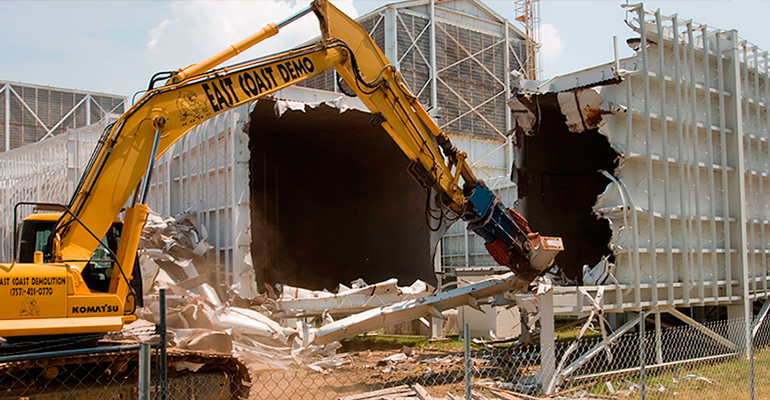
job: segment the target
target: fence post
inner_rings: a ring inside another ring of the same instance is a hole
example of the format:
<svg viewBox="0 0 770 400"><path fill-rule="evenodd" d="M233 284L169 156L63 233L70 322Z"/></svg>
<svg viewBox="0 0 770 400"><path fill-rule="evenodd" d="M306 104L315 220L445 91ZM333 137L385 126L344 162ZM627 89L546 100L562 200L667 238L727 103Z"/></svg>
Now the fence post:
<svg viewBox="0 0 770 400"><path fill-rule="evenodd" d="M543 394L549 395L556 391L556 387L560 378L556 372L556 358L554 314L554 290L549 290L548 292L540 296L540 309L541 315L540 320L541 328L540 332L542 385ZM526 330L528 327L523 324L521 326L522 331Z"/></svg>
<svg viewBox="0 0 770 400"><path fill-rule="evenodd" d="M149 400L150 374L150 368L151 360L150 362L151 343L141 343L139 350L139 365L138 394L139 400Z"/></svg>
<svg viewBox="0 0 770 400"><path fill-rule="evenodd" d="M160 322L158 328L160 339L160 352L159 367L160 389L160 399L165 400L167 396L167 354L166 350L167 338L166 313L166 302L165 289L159 289L159 311L160 313L159 318Z"/></svg>
<svg viewBox="0 0 770 400"><path fill-rule="evenodd" d="M750 400L754 400L755 396L755 385L754 362L754 350L753 346L754 338L752 326L752 320L751 316L747 316L744 321L748 326L750 333L748 336L747 350L748 352L750 365Z"/></svg>
<svg viewBox="0 0 770 400"><path fill-rule="evenodd" d="M470 347L470 331L469 324L465 322L464 329L464 334L463 338L464 344L464 350L465 372L465 400L472 400L471 393L471 370Z"/></svg>
<svg viewBox="0 0 770 400"><path fill-rule="evenodd" d="M640 320L639 318L639 392L642 400L646 399L645 398L645 389L644 385L645 373L644 369L645 365L645 342L644 327L645 321L644 308L639 311Z"/></svg>

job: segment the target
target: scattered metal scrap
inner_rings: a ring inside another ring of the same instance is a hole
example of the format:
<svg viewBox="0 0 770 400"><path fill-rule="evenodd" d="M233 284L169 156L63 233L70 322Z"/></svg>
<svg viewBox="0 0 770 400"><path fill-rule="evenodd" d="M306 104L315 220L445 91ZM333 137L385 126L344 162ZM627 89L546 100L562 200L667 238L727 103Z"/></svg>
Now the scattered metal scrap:
<svg viewBox="0 0 770 400"><path fill-rule="evenodd" d="M512 272L502 275L493 276L485 280L463 287L435 294L418 299L406 301L365 311L323 326L312 332L314 336L313 343L318 344L324 344L354 336L388 326L416 319L428 315L440 318L444 318L441 311L467 305L480 310L479 300L488 298L509 291L522 291L526 290L527 283L518 279Z"/></svg>
<svg viewBox="0 0 770 400"><path fill-rule="evenodd" d="M350 396L342 397L338 400L461 400L465 398L464 396L447 393L446 397L441 398L431 397L423 387L417 383L413 385L403 385L369 392ZM471 394L471 399L476 400L483 400L499 398L508 399L519 399L514 397L489 397L474 391Z"/></svg>
<svg viewBox="0 0 770 400"><path fill-rule="evenodd" d="M433 400L434 398L428 395L424 388L418 384L412 385L403 385L385 389L377 390L365 393L338 398L340 400L406 400Z"/></svg>
<svg viewBox="0 0 770 400"><path fill-rule="evenodd" d="M278 299L273 304L276 309L276 317L296 317L319 316L326 314L336 317L346 316L374 308L400 302L422 298L429 295L433 290L429 285L420 280L416 280L410 287L399 287L397 278L393 278L385 281L369 285L361 279L354 281L351 288L340 284L336 294L325 291L315 291L284 285L278 285Z"/></svg>
<svg viewBox="0 0 770 400"><path fill-rule="evenodd" d="M336 340L322 334L323 340L312 342L312 330L302 324L292 327L283 326L279 321L302 316L339 316L396 303L402 304L425 299L433 289L424 282L418 280L408 287L399 287L396 278L370 285L359 279L350 286L339 285L336 295L323 291L315 291L283 285L278 288L277 299L268 299L267 295L251 300L242 299L230 288L210 284L218 266L205 258L205 254L211 247L206 242L206 228L197 226L183 215L177 218L165 217L152 213L144 229L140 247L139 258L143 279L145 306L137 311L138 321L125 327L122 336L144 341L155 339L154 327L159 313L157 289L164 288L167 294L167 321L170 333L170 344L179 349L213 351L235 355L252 370L271 369L284 369L294 366L304 367L322 373L348 362L335 354L340 345ZM445 295L439 305L466 304L469 300L457 301ZM401 311L420 311L416 318L425 315L425 307L415 308L408 305ZM475 297L489 296L491 292L487 288ZM507 281L492 287L510 287L512 282ZM344 338L355 335L350 332L335 337ZM383 326L400 322L389 319ZM322 318L322 322L329 322L332 318Z"/></svg>
<svg viewBox="0 0 770 400"><path fill-rule="evenodd" d="M269 369L284 369L293 365L306 367L318 371L339 365L333 357L339 345L331 343L326 346L311 345L303 346L298 329L283 326L272 318L270 310L261 305L260 299L249 301L242 299L227 288L209 285L209 276L215 273L216 265L203 257L210 247L205 241L205 229L197 227L187 219L164 218L152 213L143 233L139 258L143 274L145 307L137 310L138 321L123 328L122 336L146 341L154 336L153 325L158 322L159 308L157 292L161 287L167 290L167 317L170 344L178 349L213 351L235 355L252 370Z"/></svg>

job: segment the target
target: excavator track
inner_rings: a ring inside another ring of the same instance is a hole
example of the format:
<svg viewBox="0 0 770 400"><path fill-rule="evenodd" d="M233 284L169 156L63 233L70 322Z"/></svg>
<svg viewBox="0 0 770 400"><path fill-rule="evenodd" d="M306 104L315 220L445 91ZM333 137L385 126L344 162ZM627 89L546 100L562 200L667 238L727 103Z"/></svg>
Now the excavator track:
<svg viewBox="0 0 770 400"><path fill-rule="evenodd" d="M0 399L33 399L42 400L75 399L131 399L137 397L139 350L132 350L51 358L37 359L0 363ZM167 353L168 366L167 399L188 398L211 400L244 398L248 392L250 380L247 368L235 357L229 354L168 348ZM157 391L160 384L156 370L157 356L153 353L151 370L152 380L151 391Z"/></svg>

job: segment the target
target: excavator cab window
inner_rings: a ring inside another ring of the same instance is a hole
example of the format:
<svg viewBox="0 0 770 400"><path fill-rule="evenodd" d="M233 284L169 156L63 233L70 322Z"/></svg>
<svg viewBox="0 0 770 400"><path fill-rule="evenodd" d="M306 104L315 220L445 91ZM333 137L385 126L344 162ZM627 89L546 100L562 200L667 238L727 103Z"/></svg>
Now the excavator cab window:
<svg viewBox="0 0 770 400"><path fill-rule="evenodd" d="M23 263L33 263L34 251L40 251L46 254L50 253L48 247L50 233L56 224L56 220L31 218L25 220L22 225L18 262ZM113 261L108 250L101 243L91 256L91 260L80 273L90 290L106 293L108 292L113 266ZM122 226L122 222L114 222L101 242L106 243L113 252L117 251Z"/></svg>
<svg viewBox="0 0 770 400"><path fill-rule="evenodd" d="M94 252L91 258L91 262L88 263L81 273L84 280L90 290L106 293L108 292L113 269L113 260L111 259L110 252L106 249L104 245L100 244ZM102 240L102 243L107 243L110 249L113 253L117 252L118 243L122 224L117 222L113 224L108 232Z"/></svg>

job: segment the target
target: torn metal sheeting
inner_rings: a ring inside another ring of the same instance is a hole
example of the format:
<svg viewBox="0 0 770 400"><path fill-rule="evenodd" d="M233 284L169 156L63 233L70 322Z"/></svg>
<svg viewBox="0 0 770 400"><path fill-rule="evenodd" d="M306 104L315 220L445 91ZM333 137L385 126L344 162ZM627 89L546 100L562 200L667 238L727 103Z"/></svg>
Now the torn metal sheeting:
<svg viewBox="0 0 770 400"><path fill-rule="evenodd" d="M253 310L237 307L224 306L216 310L211 317L215 329L233 329L244 335L274 340L279 342L284 345L288 345L291 338L299 336L293 328L285 328L265 315Z"/></svg>
<svg viewBox="0 0 770 400"><path fill-rule="evenodd" d="M334 357L340 343L332 343L324 346L310 345L300 349L300 336L296 329L282 326L270 317L270 311L263 308L261 312L254 309L239 307L233 304L249 304L245 300L231 297L232 293L219 293L206 279L212 264L195 251L205 247L205 234L201 234L193 224L151 213L147 227L143 232L140 265L146 276L144 291L145 307L138 309L136 314L142 319L124 327L121 335L145 341L158 340L153 328L159 314L158 288L167 289L167 317L170 345L181 349L220 352L234 355L246 363L251 370L278 369L300 366L321 372L345 363ZM181 365L178 367L194 370L197 365ZM360 289L345 289L354 295ZM379 292L384 290L375 286L371 290Z"/></svg>
<svg viewBox="0 0 770 400"><path fill-rule="evenodd" d="M359 282L358 287L352 288L339 284L338 293L334 294L324 291L313 291L281 284L281 290L278 300L272 304L283 317L318 316L324 314L336 317L349 315L369 309L424 297L430 294L431 288L425 282L418 280L408 287L399 287L397 279L393 278L385 281L369 285L364 282Z"/></svg>
<svg viewBox="0 0 770 400"><path fill-rule="evenodd" d="M516 143L515 166L512 175L517 184L519 197L515 207L522 215L526 215L531 225L541 230L562 238L566 246L556 257L556 264L563 269L568 279L580 279L582 275L582 266L587 263L593 265L610 252L607 247L612 235L612 230L604 220L599 220L590 212L598 196L610 181L600 171L613 171L618 165L618 153L606 135L600 134L606 127L606 119L614 108L604 100L598 88L586 87L558 93L519 94L508 100L515 120Z"/></svg>
<svg viewBox="0 0 770 400"><path fill-rule="evenodd" d="M430 315L439 318L443 318L441 311L461 306L508 291L526 289L526 283L521 281L512 273L494 276L482 281L466 286L435 294L418 299L403 302L366 311L331 323L315 330L314 344L324 344L350 337L388 326Z"/></svg>

